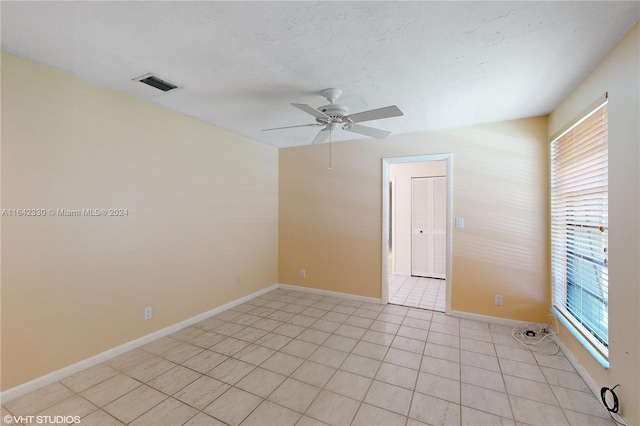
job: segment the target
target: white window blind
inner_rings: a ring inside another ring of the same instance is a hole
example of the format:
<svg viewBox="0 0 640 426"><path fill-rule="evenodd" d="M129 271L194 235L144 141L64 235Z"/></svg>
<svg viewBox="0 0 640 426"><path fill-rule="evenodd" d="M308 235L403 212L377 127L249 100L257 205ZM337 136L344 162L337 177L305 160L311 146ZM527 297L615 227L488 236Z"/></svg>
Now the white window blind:
<svg viewBox="0 0 640 426"><path fill-rule="evenodd" d="M604 357L608 357L608 127L607 98L551 142L551 188L552 302L557 311Z"/></svg>

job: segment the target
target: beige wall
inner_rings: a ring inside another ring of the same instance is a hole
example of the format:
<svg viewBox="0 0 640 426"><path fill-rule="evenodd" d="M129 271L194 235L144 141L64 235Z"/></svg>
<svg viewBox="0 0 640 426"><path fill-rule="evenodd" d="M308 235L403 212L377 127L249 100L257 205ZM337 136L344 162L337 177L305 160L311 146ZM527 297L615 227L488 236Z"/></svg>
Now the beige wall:
<svg viewBox="0 0 640 426"><path fill-rule="evenodd" d="M2 217L2 349L2 389L5 390L277 283L278 169L277 150L170 111L97 86L3 52L2 65L2 208L129 208L127 217ZM152 305L155 314L150 321L143 321L143 308Z"/></svg>
<svg viewBox="0 0 640 426"><path fill-rule="evenodd" d="M605 92L609 93L609 321L609 352L610 370L603 369L565 329L561 331L560 337L582 364L599 386L612 387L617 384L622 384L616 391L620 398L624 417L632 425L640 425L640 372L639 368L640 352L640 270L639 266L640 252L640 149L640 22L636 24L588 76L551 114L549 120L549 136L557 132Z"/></svg>
<svg viewBox="0 0 640 426"><path fill-rule="evenodd" d="M394 211L393 222L393 247L393 259L394 273L404 275L411 275L412 259L412 230L411 226L412 220L411 208L412 204L412 177L446 176L446 161L430 161L426 162L389 164L389 180L394 184L394 200L389 207Z"/></svg>
<svg viewBox="0 0 640 426"><path fill-rule="evenodd" d="M465 229L453 229L452 290L452 310L532 321L544 321L549 310L548 218L548 166L546 136L547 122L545 116L453 130L390 137L381 141L372 139L335 143L333 147L333 170L327 169L329 151L327 144L280 149L279 218L279 281L283 283L380 298L382 277L382 158L445 153L453 153L453 216L465 217ZM504 307L494 306L494 293L504 294ZM299 269L306 269L307 277L303 280L299 275Z"/></svg>

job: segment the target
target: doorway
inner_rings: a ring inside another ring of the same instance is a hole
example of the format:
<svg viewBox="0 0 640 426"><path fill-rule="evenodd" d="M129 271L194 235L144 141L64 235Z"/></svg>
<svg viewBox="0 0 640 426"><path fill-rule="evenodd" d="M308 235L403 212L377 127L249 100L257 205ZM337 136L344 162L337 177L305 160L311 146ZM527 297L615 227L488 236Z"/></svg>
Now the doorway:
<svg viewBox="0 0 640 426"><path fill-rule="evenodd" d="M451 242L451 170L452 154L437 154L383 159L383 245L382 249L383 261L382 303L393 303L446 312L450 312ZM436 198L441 201L436 206L433 202ZM433 256L425 258L425 252ZM417 196L417 203L411 200ZM422 263L416 262L420 258Z"/></svg>

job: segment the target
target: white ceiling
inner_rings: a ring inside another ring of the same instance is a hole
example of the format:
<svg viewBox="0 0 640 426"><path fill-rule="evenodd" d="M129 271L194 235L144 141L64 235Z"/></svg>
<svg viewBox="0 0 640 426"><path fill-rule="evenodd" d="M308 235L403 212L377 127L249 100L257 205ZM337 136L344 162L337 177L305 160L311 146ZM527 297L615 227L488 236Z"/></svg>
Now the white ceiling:
<svg viewBox="0 0 640 426"><path fill-rule="evenodd" d="M303 128L261 132L265 128L312 123L314 118L288 104L295 102L317 107L328 103L319 93L327 87L340 87L344 93L338 103L347 105L352 113L397 104L406 115L364 124L401 134L548 114L585 76L640 17L640 1L502 2L238 2L0 2L2 49L94 82L192 116L250 138L281 148L311 143L319 128ZM150 72L181 87L166 94L131 80ZM342 131L334 132L333 141L362 137Z"/></svg>

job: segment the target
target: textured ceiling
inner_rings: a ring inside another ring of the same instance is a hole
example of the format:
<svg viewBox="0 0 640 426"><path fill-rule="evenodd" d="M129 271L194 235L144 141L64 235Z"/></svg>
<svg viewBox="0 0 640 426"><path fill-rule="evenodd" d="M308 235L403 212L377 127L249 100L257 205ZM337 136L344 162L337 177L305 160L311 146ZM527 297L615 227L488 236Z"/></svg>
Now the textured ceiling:
<svg viewBox="0 0 640 426"><path fill-rule="evenodd" d="M338 87L344 92L338 102L354 112L396 104L406 115L363 124L401 134L548 114L603 57L640 16L640 1L502 2L18 2L0 2L2 49L94 82L192 116L250 138L280 147L301 145L311 143L319 128L303 128L261 132L265 128L312 123L314 119L289 103L305 103L315 107L328 103L319 93L327 87ZM150 72L181 87L167 94L131 80ZM333 141L362 137L342 131L333 133Z"/></svg>

